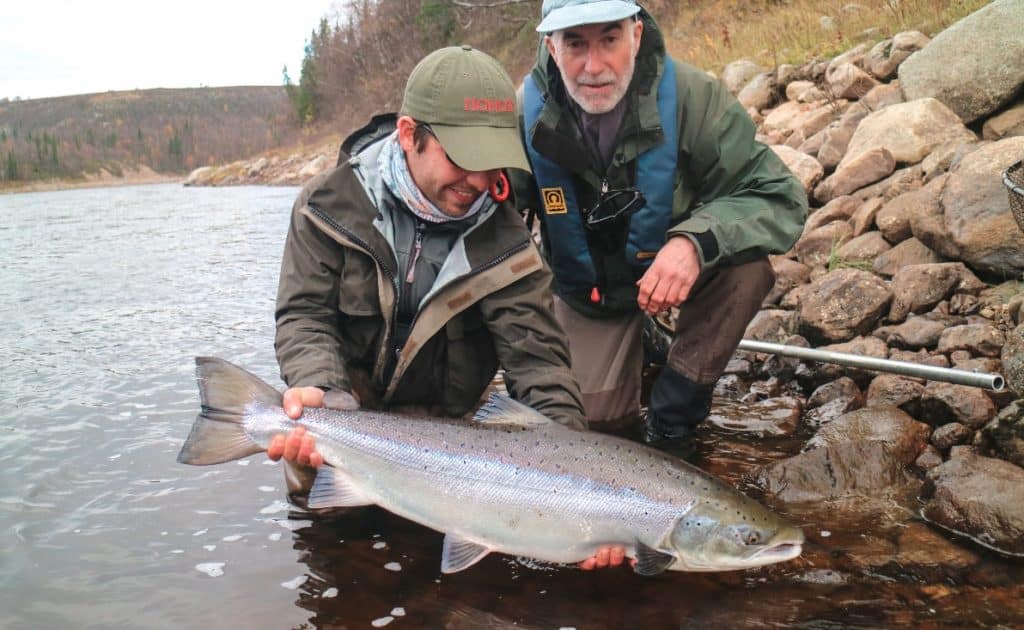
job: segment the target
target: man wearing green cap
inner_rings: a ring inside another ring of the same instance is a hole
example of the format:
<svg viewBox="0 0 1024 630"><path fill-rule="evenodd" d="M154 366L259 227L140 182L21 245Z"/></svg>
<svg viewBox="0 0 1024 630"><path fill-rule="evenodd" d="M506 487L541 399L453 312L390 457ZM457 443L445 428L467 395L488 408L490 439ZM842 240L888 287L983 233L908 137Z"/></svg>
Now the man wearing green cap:
<svg viewBox="0 0 1024 630"><path fill-rule="evenodd" d="M345 141L337 168L308 182L295 203L283 257L276 310L276 351L286 389L283 407L292 418L299 418L304 407L415 409L435 415L462 416L476 407L500 365L509 394L558 422L584 429L579 390L570 372L565 338L552 313L551 276L514 206L507 202L510 187L503 169L529 169L517 126L514 83L494 59L467 46L440 49L422 59L409 76L400 113L379 115ZM287 436L277 436L267 451L272 460L284 457L289 490L297 500L312 487L312 469L323 461L311 437L299 427ZM622 548L601 550L621 561Z"/></svg>
<svg viewBox="0 0 1024 630"><path fill-rule="evenodd" d="M703 72L671 59L654 19L632 0L544 0L538 32L543 33L537 63L521 88L523 127L534 178L515 177L518 204L540 216L543 250L553 270L556 314L570 337L571 362L581 388L586 415L593 428L638 419L642 361L641 331L645 318L679 306L677 325L665 367L653 384L643 435L649 443L688 451L694 427L709 414L712 389L775 280L767 255L787 251L800 235L808 206L803 188L770 149L754 140L755 126L740 105L718 83Z"/></svg>

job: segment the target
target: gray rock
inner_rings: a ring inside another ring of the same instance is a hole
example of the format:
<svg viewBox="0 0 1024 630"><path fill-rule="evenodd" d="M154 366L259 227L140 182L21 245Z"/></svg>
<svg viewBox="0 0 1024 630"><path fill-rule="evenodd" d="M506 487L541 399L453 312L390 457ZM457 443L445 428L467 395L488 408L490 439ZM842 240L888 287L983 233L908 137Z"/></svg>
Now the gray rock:
<svg viewBox="0 0 1024 630"><path fill-rule="evenodd" d="M722 72L721 81L732 95L736 95L755 77L763 73L766 70L753 61L746 59L741 59L732 62L726 65Z"/></svg>
<svg viewBox="0 0 1024 630"><path fill-rule="evenodd" d="M892 153L886 147L877 147L860 153L853 159L849 160L844 158L834 173L823 181L814 191L814 196L817 200L826 202L838 196L847 195L887 177L895 171L896 161Z"/></svg>
<svg viewBox="0 0 1024 630"><path fill-rule="evenodd" d="M872 380L867 392L866 401L866 407L896 406L914 417L918 417L920 412L920 399L924 392L924 384L918 380L904 376L892 374L880 374Z"/></svg>
<svg viewBox="0 0 1024 630"><path fill-rule="evenodd" d="M802 184L805 191L809 193L821 179L824 175L824 168L815 158L787 146L778 145L770 147Z"/></svg>
<svg viewBox="0 0 1024 630"><path fill-rule="evenodd" d="M892 248L879 231L871 231L855 237L841 246L837 252L838 259L844 263L872 262L878 256Z"/></svg>
<svg viewBox="0 0 1024 630"><path fill-rule="evenodd" d="M835 221L847 221L857 209L861 203L857 198L848 195L835 198L819 209L813 210L805 223L803 233L806 234Z"/></svg>
<svg viewBox="0 0 1024 630"><path fill-rule="evenodd" d="M926 264L942 262L943 258L916 238L912 237L901 242L888 251L880 254L874 263L873 269L875 273L885 276L894 276L901 268L911 265Z"/></svg>
<svg viewBox="0 0 1024 630"><path fill-rule="evenodd" d="M769 259L776 277L775 283L764 301L764 305L773 305L778 303L786 293L796 287L808 283L810 276L810 267L799 262L780 256L771 256Z"/></svg>
<svg viewBox="0 0 1024 630"><path fill-rule="evenodd" d="M942 219L948 240L960 253L959 258L975 269L1009 277L1017 276L1024 272L1024 235L1017 225L1009 207L1009 201L1001 174L1006 168L1024 156L1024 137L1012 137L983 146L965 156L961 162L952 169L940 196L940 201L943 211Z"/></svg>
<svg viewBox="0 0 1024 630"><path fill-rule="evenodd" d="M937 348L939 352L948 353L958 350L965 350L976 356L998 357L1007 341L1005 335L995 326L990 323L977 323L950 327L946 329L940 338Z"/></svg>
<svg viewBox="0 0 1024 630"><path fill-rule="evenodd" d="M946 321L920 316L922 317L911 317L901 325L875 330L876 335L884 334L884 339L889 346L897 348L916 350L924 348L935 348L942 334L948 325Z"/></svg>
<svg viewBox="0 0 1024 630"><path fill-rule="evenodd" d="M834 221L804 234L796 243L793 250L796 254L799 261L804 264L812 267L827 264L836 249L852 237L852 229L847 221Z"/></svg>
<svg viewBox="0 0 1024 630"><path fill-rule="evenodd" d="M930 97L940 100L953 110L967 124L996 111L1011 100L1024 84L1024 39L1021 35L1024 22L1024 4L1018 0L996 0L939 33L926 47L910 56L899 68L898 76L908 100ZM972 42L968 47L963 42Z"/></svg>
<svg viewBox="0 0 1024 630"><path fill-rule="evenodd" d="M945 451L956 445L965 444L970 441L974 433L973 430L962 424L954 422L939 426L931 435L931 442L935 447L941 451Z"/></svg>
<svg viewBox="0 0 1024 630"><path fill-rule="evenodd" d="M832 72L826 75L831 93L837 98L855 100L861 98L879 84L875 79L855 65L850 63L846 63L836 67Z"/></svg>
<svg viewBox="0 0 1024 630"><path fill-rule="evenodd" d="M990 398L978 388L941 382L928 382L921 399L921 419L936 427L951 422L958 422L974 429L979 429L995 416L996 410Z"/></svg>
<svg viewBox="0 0 1024 630"><path fill-rule="evenodd" d="M918 164L936 147L949 141L973 141L975 136L950 109L935 99L924 98L883 108L866 116L860 123L851 139L845 156L837 169L858 159L864 154L880 148L886 148L899 164Z"/></svg>
<svg viewBox="0 0 1024 630"><path fill-rule="evenodd" d="M1024 136L1024 102L1021 102L990 118L984 124L982 130L982 138L985 140L997 140L1008 137L1015 136Z"/></svg>
<svg viewBox="0 0 1024 630"><path fill-rule="evenodd" d="M807 445L807 450L794 457L774 462L758 470L752 475L754 483L784 502L800 502L832 500L855 496L876 496L903 491L917 482L910 468L927 444L930 429L893 406L853 411L823 426Z"/></svg>
<svg viewBox="0 0 1024 630"><path fill-rule="evenodd" d="M891 199L883 205L876 218L876 225L890 243L898 243L910 238L913 234L912 223L914 218L922 215L937 214L941 212L939 197L946 179L941 179L930 183L922 188L904 193Z"/></svg>
<svg viewBox="0 0 1024 630"><path fill-rule="evenodd" d="M776 93L775 78L772 73L763 73L756 76L741 89L736 98L744 108L752 108L759 111L766 109L772 106L776 100Z"/></svg>
<svg viewBox="0 0 1024 630"><path fill-rule="evenodd" d="M744 337L748 339L777 343L781 342L795 332L797 321L796 313L788 310L770 309L763 309L758 312L747 326Z"/></svg>
<svg viewBox="0 0 1024 630"><path fill-rule="evenodd" d="M884 203L881 198L871 198L862 203L850 218L850 223L853 230L853 235L856 237L866 233L871 230L875 223L875 219Z"/></svg>
<svg viewBox="0 0 1024 630"><path fill-rule="evenodd" d="M1005 553L1019 556L1024 555L1024 469L1005 461L968 454L952 459L930 471L921 492L926 502L921 514L930 522L958 534L966 536L986 547Z"/></svg>
<svg viewBox="0 0 1024 630"><path fill-rule="evenodd" d="M950 297L955 289L960 285L964 273L968 273L962 263L936 263L903 267L892 279L891 289L894 296L888 319L893 322L903 322L910 313L918 314L932 309L940 302Z"/></svg>
<svg viewBox="0 0 1024 630"><path fill-rule="evenodd" d="M942 464L944 460L941 453L933 446L930 443L915 461L915 465L919 468L926 471L934 468Z"/></svg>
<svg viewBox="0 0 1024 630"><path fill-rule="evenodd" d="M812 341L819 340L827 342L846 341L870 331L888 309L893 296L883 280L867 271L845 268L836 270L811 284L812 289L803 299L800 309L800 332Z"/></svg>

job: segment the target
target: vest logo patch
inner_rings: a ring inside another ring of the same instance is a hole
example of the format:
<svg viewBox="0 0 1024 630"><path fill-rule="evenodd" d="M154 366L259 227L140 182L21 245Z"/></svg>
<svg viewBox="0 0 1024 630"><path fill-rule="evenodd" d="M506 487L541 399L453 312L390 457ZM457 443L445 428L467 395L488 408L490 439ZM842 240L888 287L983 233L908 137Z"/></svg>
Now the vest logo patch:
<svg viewBox="0 0 1024 630"><path fill-rule="evenodd" d="M549 215L560 214L567 214L567 209L564 192L561 187L555 187L553 188L541 188L541 195L543 200L545 213Z"/></svg>

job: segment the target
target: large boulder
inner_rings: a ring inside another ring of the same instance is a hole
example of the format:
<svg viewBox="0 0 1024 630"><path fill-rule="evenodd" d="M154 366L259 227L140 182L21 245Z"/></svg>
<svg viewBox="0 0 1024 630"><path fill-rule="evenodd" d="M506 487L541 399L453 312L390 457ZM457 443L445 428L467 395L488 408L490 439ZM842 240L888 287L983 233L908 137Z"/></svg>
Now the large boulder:
<svg viewBox="0 0 1024 630"><path fill-rule="evenodd" d="M1024 136L1009 138L983 146L965 156L951 172L940 196L944 222L950 241L960 253L960 259L976 270L1012 277L1024 273L1024 235L1018 227L1010 209L1007 191L1002 180L1002 172L1012 164L1024 157Z"/></svg>
<svg viewBox="0 0 1024 630"><path fill-rule="evenodd" d="M964 535L985 546L1011 555L1024 556L1024 469L1005 461L967 453L953 458L930 471L922 490L922 497L927 501L921 513L929 522L960 535Z"/></svg>
<svg viewBox="0 0 1024 630"><path fill-rule="evenodd" d="M965 122L969 123L986 116L1009 102L1024 84L1024 3L1019 0L996 0L941 32L923 49L913 54L899 66L898 77L908 101L929 97L942 101Z"/></svg>
<svg viewBox="0 0 1024 630"><path fill-rule="evenodd" d="M898 164L918 164L934 149L948 142L966 142L976 140L975 135L966 128L958 116L946 106L932 97L916 100L891 105L868 115L860 122L850 141L845 155L836 169L842 169L845 165L858 160L864 154L883 148L887 149Z"/></svg>
<svg viewBox="0 0 1024 630"><path fill-rule="evenodd" d="M752 475L753 481L781 501L798 503L842 499L859 496L877 497L917 483L910 467L928 443L930 428L895 407L877 407L850 412L824 425L808 443L805 451L794 457L774 462L758 470Z"/></svg>

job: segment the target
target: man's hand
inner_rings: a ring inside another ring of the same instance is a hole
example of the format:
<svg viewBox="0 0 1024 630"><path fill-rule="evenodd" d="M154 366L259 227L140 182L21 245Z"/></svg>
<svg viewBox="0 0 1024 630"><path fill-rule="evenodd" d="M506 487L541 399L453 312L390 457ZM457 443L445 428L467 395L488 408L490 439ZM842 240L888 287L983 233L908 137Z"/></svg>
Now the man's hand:
<svg viewBox="0 0 1024 630"><path fill-rule="evenodd" d="M599 549L594 556L583 561L578 564L579 568L586 571L602 568L621 566L625 558L625 548L620 546L607 546Z"/></svg>
<svg viewBox="0 0 1024 630"><path fill-rule="evenodd" d="M686 236L674 236L660 249L651 266L637 282L639 288L638 305L641 310L652 316L658 313L680 305L688 296L700 273L700 265L696 248Z"/></svg>
<svg viewBox="0 0 1024 630"><path fill-rule="evenodd" d="M323 457L315 448L315 441L312 435L308 434L305 427L298 426L287 435L275 435L267 449L267 456L275 462L283 457L285 460L305 466L318 467L323 464Z"/></svg>
<svg viewBox="0 0 1024 630"><path fill-rule="evenodd" d="M300 418L305 407L322 407L340 410L355 410L359 408L359 401L351 394L341 390L330 390L326 392L317 387L296 387L287 389L283 396L283 406L287 415L294 420ZM323 457L315 448L315 441L312 435L307 434L305 427L298 426L287 435L278 435L273 438L267 449L267 455L273 462L283 458L291 462L306 466L319 467L323 462Z"/></svg>

